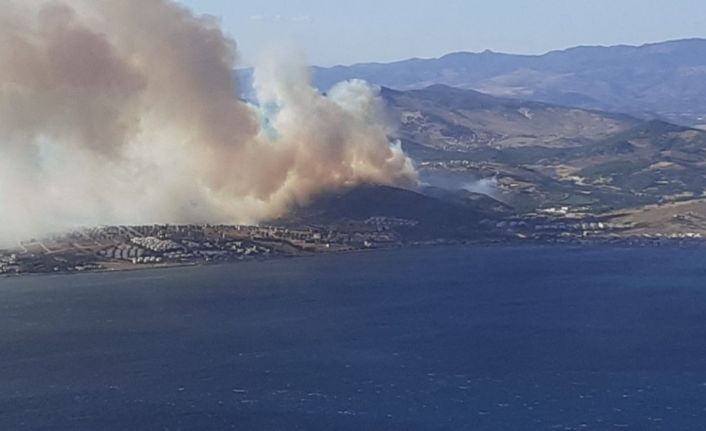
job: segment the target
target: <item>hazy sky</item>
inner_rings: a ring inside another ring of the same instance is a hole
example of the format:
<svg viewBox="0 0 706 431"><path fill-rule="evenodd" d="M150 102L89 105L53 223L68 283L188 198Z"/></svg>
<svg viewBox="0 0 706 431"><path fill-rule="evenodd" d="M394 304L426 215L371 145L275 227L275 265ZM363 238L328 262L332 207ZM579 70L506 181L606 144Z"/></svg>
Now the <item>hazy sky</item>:
<svg viewBox="0 0 706 431"><path fill-rule="evenodd" d="M583 44L633 44L689 37L706 37L706 0L387 0L356 0L352 1L328 0L178 0L198 12L221 17L228 32L237 40L245 61L251 63L264 48L284 42L296 46L304 52L311 63L325 65L372 61L385 61L414 57L432 57L459 50L480 51L487 49L504 52L523 53L537 53Z"/></svg>

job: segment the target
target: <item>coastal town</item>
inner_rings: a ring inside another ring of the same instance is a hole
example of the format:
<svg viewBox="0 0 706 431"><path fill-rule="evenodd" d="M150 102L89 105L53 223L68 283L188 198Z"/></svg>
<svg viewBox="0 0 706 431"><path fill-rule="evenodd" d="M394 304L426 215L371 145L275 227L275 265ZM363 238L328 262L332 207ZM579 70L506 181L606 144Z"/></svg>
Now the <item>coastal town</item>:
<svg viewBox="0 0 706 431"><path fill-rule="evenodd" d="M109 226L79 229L71 233L19 242L14 246L0 250L0 275L71 273L207 264L228 263L259 259L409 246L456 244L494 245L502 244L607 245L649 247L706 245L706 237L701 231L663 232L640 232L636 224L617 222L611 218L576 212L564 207L547 209L534 213L479 221L480 228L489 234L478 240L455 238L451 235L421 240L408 234L419 225L417 220L378 216L341 225L302 227L226 225L181 225Z"/></svg>
<svg viewBox="0 0 706 431"><path fill-rule="evenodd" d="M232 262L273 257L289 257L328 252L339 252L391 245L398 241L390 227L403 225L409 221L378 218L363 224L368 228L354 232L348 232L309 228L296 229L276 226L198 225L111 226L81 229L68 234L19 242L14 246L0 251L0 275L43 273L68 273L107 270L119 270L143 267L177 266L182 265Z"/></svg>

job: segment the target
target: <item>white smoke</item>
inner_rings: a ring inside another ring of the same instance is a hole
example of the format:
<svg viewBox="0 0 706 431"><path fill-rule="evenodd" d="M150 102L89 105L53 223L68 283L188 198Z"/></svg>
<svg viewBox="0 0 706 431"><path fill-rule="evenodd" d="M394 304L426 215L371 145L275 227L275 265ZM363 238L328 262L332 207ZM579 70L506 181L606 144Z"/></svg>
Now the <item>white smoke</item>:
<svg viewBox="0 0 706 431"><path fill-rule="evenodd" d="M240 93L233 72L237 57L234 42L225 36L215 20L198 16L168 0L66 0L62 1L6 0L0 12L0 239L23 238L80 225L158 223L231 223L252 222L280 215L293 203L303 203L325 189L365 182L407 186L416 185L417 173L399 146L391 144L381 101L373 88L360 81L339 84L324 97L311 87L307 69L268 56L256 72L257 107L244 103L233 96Z"/></svg>
<svg viewBox="0 0 706 431"><path fill-rule="evenodd" d="M496 198L498 194L498 182L496 178L485 178L476 181L472 181L463 183L461 189L473 193L483 194L485 195Z"/></svg>

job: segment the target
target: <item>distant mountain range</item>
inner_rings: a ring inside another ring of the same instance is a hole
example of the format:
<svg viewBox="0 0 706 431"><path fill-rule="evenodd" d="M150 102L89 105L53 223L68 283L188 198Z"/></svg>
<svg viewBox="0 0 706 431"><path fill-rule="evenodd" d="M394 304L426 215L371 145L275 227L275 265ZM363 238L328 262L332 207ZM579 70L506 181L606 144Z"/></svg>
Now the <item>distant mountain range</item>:
<svg viewBox="0 0 706 431"><path fill-rule="evenodd" d="M420 89L436 84L475 90L488 94L614 112L627 113L643 119L663 119L680 124L693 126L706 124L706 39L689 39L639 46L579 47L537 55L512 55L487 51L480 53L454 53L435 59L414 59L386 64L374 63L326 68L314 68L314 84L324 92L339 81L358 78L377 85L399 90Z"/></svg>
<svg viewBox="0 0 706 431"><path fill-rule="evenodd" d="M706 39L690 39L638 46L578 47L537 56L500 54L488 51L481 53L453 53L438 59L416 59L387 64L361 64L348 67L320 68L315 69L315 83L320 88L325 89L342 80L360 78L375 84L396 89L415 89L440 84L480 91L485 93L607 111L627 113L644 118L662 118L682 124L694 125L706 123Z"/></svg>

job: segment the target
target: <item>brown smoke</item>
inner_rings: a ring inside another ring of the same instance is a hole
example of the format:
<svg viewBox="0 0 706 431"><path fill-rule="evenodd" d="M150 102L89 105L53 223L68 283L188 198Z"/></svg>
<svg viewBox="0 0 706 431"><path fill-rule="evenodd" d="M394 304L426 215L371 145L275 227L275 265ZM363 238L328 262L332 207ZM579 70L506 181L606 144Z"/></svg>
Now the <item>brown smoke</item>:
<svg viewBox="0 0 706 431"><path fill-rule="evenodd" d="M341 83L324 97L310 86L307 70L269 56L255 74L259 105L255 107L237 99L238 89L232 73L237 57L234 42L225 36L215 19L197 16L168 0L67 0L61 1L7 0L0 11L0 238L19 237L83 224L148 223L252 222L280 214L292 203L303 202L324 189L363 182L410 186L416 183L416 172L399 147L388 143L388 130L377 93L364 82Z"/></svg>

